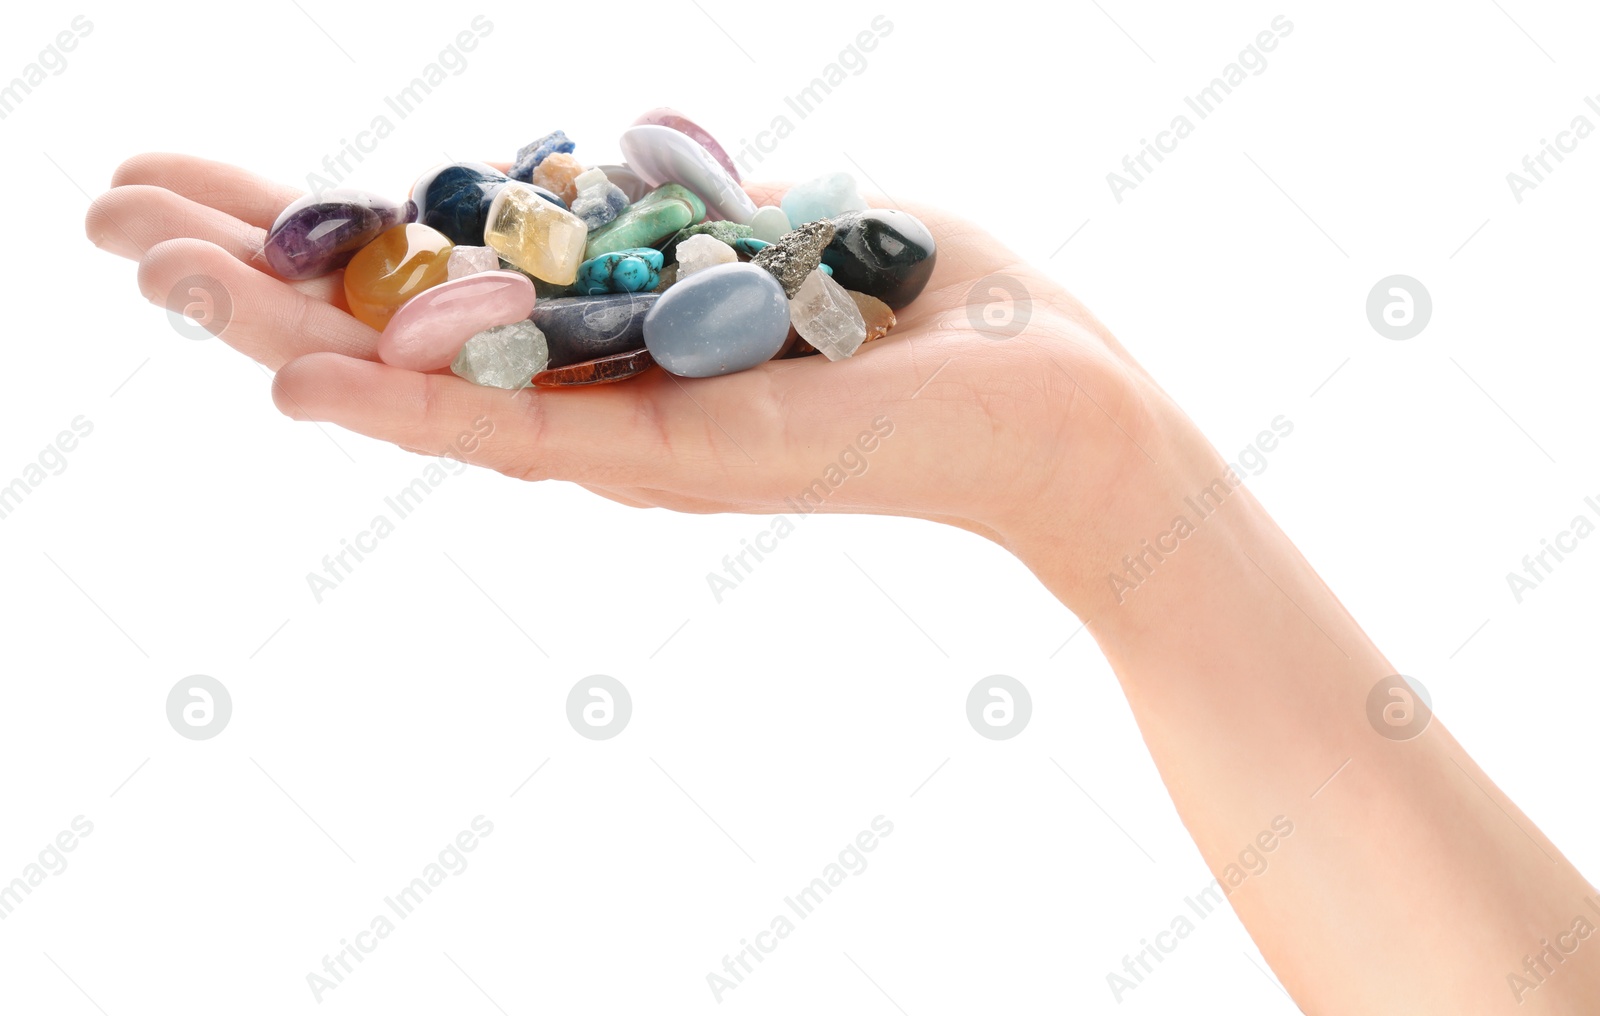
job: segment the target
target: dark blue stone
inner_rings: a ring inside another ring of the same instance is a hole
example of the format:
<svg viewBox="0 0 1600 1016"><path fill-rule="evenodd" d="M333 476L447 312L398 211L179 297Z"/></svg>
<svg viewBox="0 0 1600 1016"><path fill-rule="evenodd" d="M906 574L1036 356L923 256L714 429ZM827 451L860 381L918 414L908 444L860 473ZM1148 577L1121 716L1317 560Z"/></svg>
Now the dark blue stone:
<svg viewBox="0 0 1600 1016"><path fill-rule="evenodd" d="M644 319L661 295L654 293L624 293L592 296L576 296L538 300L530 319L544 332L550 353L549 368L556 368L642 348Z"/></svg>
<svg viewBox="0 0 1600 1016"><path fill-rule="evenodd" d="M418 221L443 233L455 244L482 247L489 206L508 178L497 170L482 163L454 163L440 166L421 177L413 187L412 197L418 208ZM566 205L558 196L543 188L533 187L539 196L565 209Z"/></svg>

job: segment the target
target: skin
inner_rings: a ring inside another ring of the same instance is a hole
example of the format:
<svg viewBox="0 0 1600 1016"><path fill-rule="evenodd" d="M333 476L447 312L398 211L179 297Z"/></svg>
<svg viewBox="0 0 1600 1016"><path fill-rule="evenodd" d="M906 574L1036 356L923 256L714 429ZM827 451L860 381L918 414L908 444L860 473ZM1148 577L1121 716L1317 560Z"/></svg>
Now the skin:
<svg viewBox="0 0 1600 1016"><path fill-rule="evenodd" d="M267 226L299 192L225 165L180 155L152 154L129 159L87 214L87 236L100 247L137 261L139 288L153 303L181 305L171 288L186 275L209 274L228 289L235 309L219 337L276 372L272 399L291 418L330 422L428 455L449 454L524 480L567 479L620 503L690 512L780 513L875 417L889 417L895 434L865 472L830 494L820 510L922 517L980 534L1015 554L1082 620L1113 666L1180 815L1245 926L1299 1007L1313 1014L1593 1014L1600 1004L1600 896L1435 719L1409 741L1379 736L1368 716L1368 692L1395 670L1248 491L1229 482L1229 466L1168 396L1079 302L972 225L935 209L904 205L936 234L940 259L930 284L889 336L836 363L818 357L776 362L723 378L680 380L656 371L625 383L586 389L503 391L479 388L448 374L416 374L376 362L377 333L345 313L340 275L290 284L271 276L259 254ZM988 303L993 274L1025 286L1028 327L1010 339L974 327L967 307ZM1122 588L1110 580L1191 510L1186 500L1209 488L1219 505ZM1236 883L1241 852L1256 847L1279 815L1294 825L1270 850L1270 870ZM468 451L459 442L485 416L495 427ZM774 203L783 187L750 185L756 203ZM1558 940L1571 955L1526 963ZM1588 942L1573 932L1580 915L1596 932Z"/></svg>

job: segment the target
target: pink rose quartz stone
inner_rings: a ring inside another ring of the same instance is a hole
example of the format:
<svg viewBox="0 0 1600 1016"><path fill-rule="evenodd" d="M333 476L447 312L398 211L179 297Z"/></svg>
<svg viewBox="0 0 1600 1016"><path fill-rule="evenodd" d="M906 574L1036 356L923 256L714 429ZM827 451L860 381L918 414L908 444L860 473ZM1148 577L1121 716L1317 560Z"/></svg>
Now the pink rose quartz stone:
<svg viewBox="0 0 1600 1016"><path fill-rule="evenodd" d="M528 319L537 299L532 281L521 273L488 270L444 282L423 291L402 306L383 329L378 346L378 357L386 364L414 371L428 371L447 368L469 338L487 329Z"/></svg>
<svg viewBox="0 0 1600 1016"><path fill-rule="evenodd" d="M634 125L658 125L670 128L686 135L706 149L729 174L735 182L741 182L741 176L733 161L713 136L677 110L669 107L659 107L643 113L634 121Z"/></svg>

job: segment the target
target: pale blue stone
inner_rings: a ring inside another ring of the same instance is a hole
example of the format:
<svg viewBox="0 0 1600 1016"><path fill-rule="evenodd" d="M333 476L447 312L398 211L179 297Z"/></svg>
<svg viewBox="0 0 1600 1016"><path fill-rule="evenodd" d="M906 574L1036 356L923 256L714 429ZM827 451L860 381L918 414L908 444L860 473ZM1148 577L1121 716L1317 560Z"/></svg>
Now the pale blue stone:
<svg viewBox="0 0 1600 1016"><path fill-rule="evenodd" d="M868 206L859 193L851 174L841 172L826 175L793 186L782 199L781 208L794 228L816 220L829 218L847 211L865 210Z"/></svg>
<svg viewBox="0 0 1600 1016"><path fill-rule="evenodd" d="M667 371L683 377L711 377L752 368L772 358L783 347L790 327L789 302L780 283L766 270L746 262L709 268L682 279L662 294L644 320L644 341L653 358Z"/></svg>

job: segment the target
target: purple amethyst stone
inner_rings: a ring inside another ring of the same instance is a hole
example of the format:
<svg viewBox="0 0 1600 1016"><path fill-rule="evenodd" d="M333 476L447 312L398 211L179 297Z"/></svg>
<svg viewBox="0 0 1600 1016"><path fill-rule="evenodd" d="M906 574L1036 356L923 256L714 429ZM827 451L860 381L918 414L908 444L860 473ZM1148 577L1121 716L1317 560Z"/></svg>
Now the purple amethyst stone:
<svg viewBox="0 0 1600 1016"><path fill-rule="evenodd" d="M263 252L269 266L280 277L292 280L309 279L327 274L345 266L357 252L386 229L416 220L416 205L408 200L402 204L378 195L352 190L336 189L306 195L290 204L276 219L265 242Z"/></svg>

